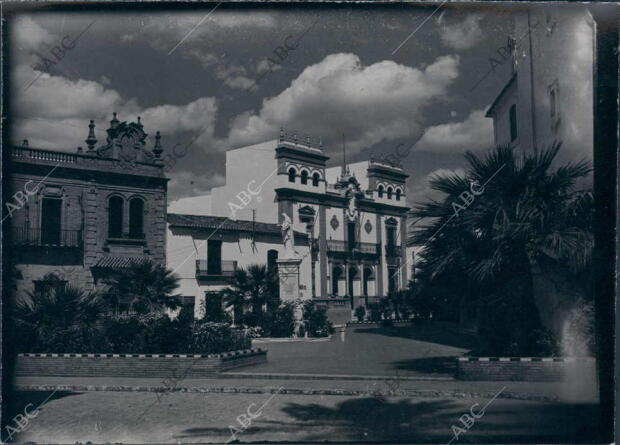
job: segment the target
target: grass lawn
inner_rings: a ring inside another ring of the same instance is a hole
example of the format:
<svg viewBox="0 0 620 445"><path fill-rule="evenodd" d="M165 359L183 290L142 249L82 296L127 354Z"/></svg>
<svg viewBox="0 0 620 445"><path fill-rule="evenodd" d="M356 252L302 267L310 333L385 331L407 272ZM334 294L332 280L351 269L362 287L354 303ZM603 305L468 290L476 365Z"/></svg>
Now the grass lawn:
<svg viewBox="0 0 620 445"><path fill-rule="evenodd" d="M249 372L300 373L327 374L393 375L397 373L404 376L445 376L452 375L455 365L454 358L462 355L472 348L473 344L464 337L446 330L443 326L431 324L424 324L402 327L381 327L375 326L347 328L344 336L336 332L329 341L295 342L268 342L254 341L253 346L266 348L268 352L268 363L244 368L238 371Z"/></svg>
<svg viewBox="0 0 620 445"><path fill-rule="evenodd" d="M467 432L460 435L457 442L518 443L546 443L589 442L595 433L596 405L538 402L502 399L434 399L391 397L387 398L336 396L302 396L255 394L216 394L172 393L158 403L155 395L151 393L88 392L84 393L57 393L41 409L39 413L14 440L19 442L56 443L95 442L151 443L226 442L230 437L230 427L241 428L236 419L247 412L260 413L245 430L237 433L237 439L242 442L261 441L403 441L447 444L452 437L452 425L460 425L458 419L476 403L475 412L479 413L482 406L489 403L484 413ZM22 404L47 397L47 392L23 392L18 395ZM150 406L148 413L139 417Z"/></svg>

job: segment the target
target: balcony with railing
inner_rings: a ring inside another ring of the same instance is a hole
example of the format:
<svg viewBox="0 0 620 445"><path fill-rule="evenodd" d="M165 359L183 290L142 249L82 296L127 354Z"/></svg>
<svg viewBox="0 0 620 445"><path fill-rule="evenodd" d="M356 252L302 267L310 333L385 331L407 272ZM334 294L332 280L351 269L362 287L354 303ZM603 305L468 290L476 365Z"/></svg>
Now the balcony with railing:
<svg viewBox="0 0 620 445"><path fill-rule="evenodd" d="M337 240L327 240L327 247L328 253L337 253L352 254L356 253L372 255L377 255L379 252L379 245L374 243L354 242L343 241Z"/></svg>
<svg viewBox="0 0 620 445"><path fill-rule="evenodd" d="M74 248L78 248L82 246L82 230L55 230L35 228L14 227L11 239L14 246L29 247L51 247Z"/></svg>
<svg viewBox="0 0 620 445"><path fill-rule="evenodd" d="M196 277L201 279L210 280L216 280L229 281L233 278L234 274L237 269L237 261L227 261L215 262L207 260L196 260Z"/></svg>

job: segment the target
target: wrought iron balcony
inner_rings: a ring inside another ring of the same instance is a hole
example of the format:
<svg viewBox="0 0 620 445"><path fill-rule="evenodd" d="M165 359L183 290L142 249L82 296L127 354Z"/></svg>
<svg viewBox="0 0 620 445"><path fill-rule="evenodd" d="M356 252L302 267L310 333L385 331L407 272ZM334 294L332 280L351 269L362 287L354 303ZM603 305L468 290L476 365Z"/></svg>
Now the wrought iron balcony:
<svg viewBox="0 0 620 445"><path fill-rule="evenodd" d="M200 278L211 279L232 279L237 268L237 261L222 261L218 263L211 262L207 260L196 260L196 276Z"/></svg>
<svg viewBox="0 0 620 445"><path fill-rule="evenodd" d="M328 252L343 253L360 253L364 254L377 255L379 251L378 245L374 243L368 243L358 242L354 243L346 241L332 240L327 241Z"/></svg>
<svg viewBox="0 0 620 445"><path fill-rule="evenodd" d="M54 230L35 228L13 227L12 240L14 246L49 247L58 247L77 248L82 246L82 230Z"/></svg>

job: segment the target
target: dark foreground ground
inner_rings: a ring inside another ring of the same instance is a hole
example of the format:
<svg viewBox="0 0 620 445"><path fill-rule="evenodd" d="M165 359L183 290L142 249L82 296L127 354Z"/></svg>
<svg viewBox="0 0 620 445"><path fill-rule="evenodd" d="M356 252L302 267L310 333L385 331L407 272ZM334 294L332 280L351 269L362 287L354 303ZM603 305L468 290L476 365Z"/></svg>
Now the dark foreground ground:
<svg viewBox="0 0 620 445"><path fill-rule="evenodd" d="M80 393L58 392L43 406L37 416L12 440L42 443L109 442L140 443L225 442L231 438L231 430L237 430L236 437L241 442L264 441L403 441L447 444L453 437L452 425L462 427L458 419L475 405L474 412L479 413L482 406L489 403L483 415L453 442L518 443L548 443L593 442L596 432L596 404L556 403L501 399L451 398L430 398L314 396L303 396L256 394L215 394L171 393L159 401L154 394L141 392L92 392ZM19 397L21 403L42 401L50 392L20 392ZM241 415L246 415L240 419L248 427L244 431L236 419ZM248 424L248 408L255 418Z"/></svg>

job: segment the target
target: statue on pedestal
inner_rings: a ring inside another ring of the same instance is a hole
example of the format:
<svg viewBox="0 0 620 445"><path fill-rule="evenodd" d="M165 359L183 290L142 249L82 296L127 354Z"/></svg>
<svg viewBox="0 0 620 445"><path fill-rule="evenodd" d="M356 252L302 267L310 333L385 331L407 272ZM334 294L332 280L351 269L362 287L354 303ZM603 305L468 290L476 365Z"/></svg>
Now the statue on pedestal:
<svg viewBox="0 0 620 445"><path fill-rule="evenodd" d="M348 205L346 211L347 216L350 221L356 221L359 216L359 211L357 202L359 190L350 182L344 195L348 198Z"/></svg>
<svg viewBox="0 0 620 445"><path fill-rule="evenodd" d="M283 258L298 258L299 254L295 251L294 244L294 233L291 219L286 213L282 213L284 218L281 229L284 248L285 249Z"/></svg>

